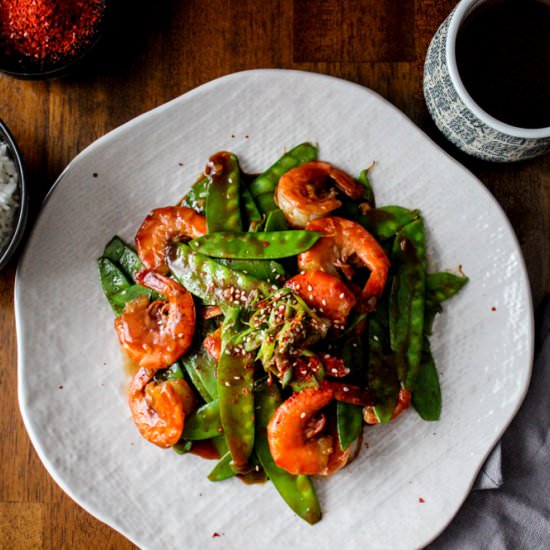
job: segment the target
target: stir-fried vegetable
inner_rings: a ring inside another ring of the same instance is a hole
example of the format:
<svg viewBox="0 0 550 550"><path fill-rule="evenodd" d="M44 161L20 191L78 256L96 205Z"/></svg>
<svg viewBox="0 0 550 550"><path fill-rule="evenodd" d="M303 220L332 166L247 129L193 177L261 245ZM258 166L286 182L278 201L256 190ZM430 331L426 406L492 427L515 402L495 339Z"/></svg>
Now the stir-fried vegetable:
<svg viewBox="0 0 550 550"><path fill-rule="evenodd" d="M289 151L256 178L242 172L236 154L224 151L211 156L203 173L177 206L152 210L136 234L137 252L117 236L107 244L98 262L101 287L116 316L115 327L122 347L136 363L136 374L130 386L129 405L138 430L149 441L182 454L195 452L219 458L207 479L217 482L237 477L248 483L268 478L291 509L311 525L322 518L311 475L332 475L355 458L366 425L391 422L412 405L423 420L438 420L442 410L442 392L429 340L436 315L442 312L442 303L459 292L469 279L447 272L427 273L425 222L419 210L394 205L377 207L368 168L354 178L327 162L317 161L317 146L304 142Z"/></svg>

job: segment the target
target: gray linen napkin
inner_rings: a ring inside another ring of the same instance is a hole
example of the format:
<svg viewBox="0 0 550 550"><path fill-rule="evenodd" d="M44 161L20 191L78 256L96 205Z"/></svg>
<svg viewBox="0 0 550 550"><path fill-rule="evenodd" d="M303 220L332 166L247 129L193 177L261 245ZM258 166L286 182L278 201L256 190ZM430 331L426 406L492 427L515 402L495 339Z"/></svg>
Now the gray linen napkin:
<svg viewBox="0 0 550 550"><path fill-rule="evenodd" d="M426 548L433 550L534 550L550 548L550 296L541 307L537 321L536 354L530 387L524 403L486 464L476 483L480 485L501 485L498 491L472 491L457 515L440 537ZM502 463L502 478L499 466L500 458Z"/></svg>

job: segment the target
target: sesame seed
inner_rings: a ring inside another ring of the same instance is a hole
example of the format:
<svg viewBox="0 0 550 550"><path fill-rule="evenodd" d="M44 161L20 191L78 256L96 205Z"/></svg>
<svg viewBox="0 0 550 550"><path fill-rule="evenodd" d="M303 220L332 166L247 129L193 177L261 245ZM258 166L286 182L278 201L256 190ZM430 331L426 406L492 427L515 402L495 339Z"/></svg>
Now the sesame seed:
<svg viewBox="0 0 550 550"><path fill-rule="evenodd" d="M307 290L308 292L312 292L313 288L312 285L307 285Z"/></svg>
<svg viewBox="0 0 550 550"><path fill-rule="evenodd" d="M350 391L349 387L345 386L344 385L343 390L344 392L348 392Z"/></svg>
<svg viewBox="0 0 550 550"><path fill-rule="evenodd" d="M343 291L341 294L340 292L339 298L342 299L345 297L345 293Z"/></svg>
<svg viewBox="0 0 550 550"><path fill-rule="evenodd" d="M300 419L301 417L302 419L306 417L306 413L304 412L303 411L300 415Z"/></svg>

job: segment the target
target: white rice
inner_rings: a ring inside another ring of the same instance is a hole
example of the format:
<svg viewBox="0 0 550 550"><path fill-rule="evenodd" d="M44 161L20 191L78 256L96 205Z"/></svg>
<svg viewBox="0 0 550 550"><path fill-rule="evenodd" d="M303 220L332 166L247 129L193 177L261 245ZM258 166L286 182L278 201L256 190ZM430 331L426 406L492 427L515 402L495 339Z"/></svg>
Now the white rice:
<svg viewBox="0 0 550 550"><path fill-rule="evenodd" d="M9 155L9 150L7 144L0 142L0 251L2 251L10 239L13 231L13 226L15 214L19 205L18 178L16 167Z"/></svg>

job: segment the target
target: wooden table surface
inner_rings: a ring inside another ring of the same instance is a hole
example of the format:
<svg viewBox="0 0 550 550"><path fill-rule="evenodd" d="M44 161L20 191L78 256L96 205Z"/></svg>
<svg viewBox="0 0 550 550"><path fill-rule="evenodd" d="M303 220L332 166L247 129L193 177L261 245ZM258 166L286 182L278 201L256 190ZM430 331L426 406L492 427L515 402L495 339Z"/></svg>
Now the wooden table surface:
<svg viewBox="0 0 550 550"><path fill-rule="evenodd" d="M535 306L550 291L550 156L510 165L496 165L466 157L442 139L428 115L422 96L422 65L431 36L455 4L455 0L278 0L259 2L252 0L175 0L169 1L119 0L113 24L100 49L78 72L65 78L47 81L23 81L0 75L0 114L19 143L28 171L31 194L31 225L44 195L67 163L80 151L100 136L130 119L216 77L244 69L278 67L320 72L344 78L372 88L398 107L439 144L480 178L504 209L514 228L526 260ZM35 454L22 423L18 407L16 367L17 357L13 299L13 289L17 257L0 274L0 503L0 549L37 548L133 548L126 539L82 510L55 485Z"/></svg>

